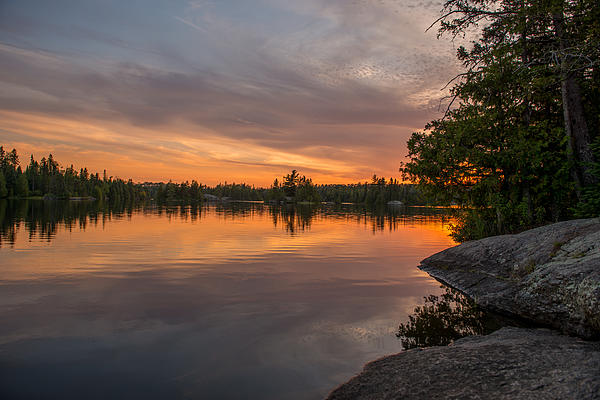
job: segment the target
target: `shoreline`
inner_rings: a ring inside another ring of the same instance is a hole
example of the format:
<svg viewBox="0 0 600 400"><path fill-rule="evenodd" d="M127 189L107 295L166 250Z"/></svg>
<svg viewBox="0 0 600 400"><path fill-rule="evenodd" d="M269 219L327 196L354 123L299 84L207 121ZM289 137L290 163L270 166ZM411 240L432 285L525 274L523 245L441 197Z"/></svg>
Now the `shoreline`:
<svg viewBox="0 0 600 400"><path fill-rule="evenodd" d="M600 217L560 222L526 231L515 235L502 235L464 243L426 258L419 267L440 282L464 294L484 310L552 329L505 327L485 336L471 336L460 339L449 345L408 350L367 363L362 372L331 392L328 399L380 399L491 398L508 399L567 398L600 399L600 275Z"/></svg>

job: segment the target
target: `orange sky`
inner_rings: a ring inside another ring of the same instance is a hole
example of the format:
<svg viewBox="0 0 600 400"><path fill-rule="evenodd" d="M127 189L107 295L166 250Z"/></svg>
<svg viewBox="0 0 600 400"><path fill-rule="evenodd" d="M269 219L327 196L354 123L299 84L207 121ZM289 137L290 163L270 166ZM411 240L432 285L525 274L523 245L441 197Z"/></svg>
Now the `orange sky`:
<svg viewBox="0 0 600 400"><path fill-rule="evenodd" d="M145 8L129 3L118 6L91 0L60 6L61 1L44 4L24 0L3 6L0 23L0 144L8 149L17 148L24 165L31 153L39 160L51 152L62 165L86 166L89 170L136 181L194 180L210 185L226 181L265 186L295 168L318 183L349 183L367 180L373 175L399 178L398 168L406 153L406 141L411 133L440 115L441 88L458 70L452 43L437 40L435 31L424 32L441 8L441 4L415 0L346 2L341 0L288 2L282 0L170 2L154 0Z"/></svg>
<svg viewBox="0 0 600 400"><path fill-rule="evenodd" d="M185 144L187 148L180 150L161 145L151 146L143 139L144 131L131 126L108 123L102 125L74 120L11 112L0 112L1 123L21 138L1 142L7 151L16 147L22 164L25 168L32 153L37 161L51 153L63 167L73 164L76 169L86 167L89 171L102 173L103 169L107 169L107 175L126 179L130 178L137 182L171 180L175 181L196 180L204 184L213 185L222 182L243 182L261 186L269 186L275 177L279 179L293 168L312 178L315 183L354 183L371 179L372 174L399 179L398 168L400 157L389 160L384 168L375 164L370 168L357 169L352 162L352 150L345 149L349 154L348 160L328 158L324 155L307 155L290 152L276 152L261 146L245 146L240 148L235 141L209 137L200 139L172 137L172 142ZM82 142L87 143L101 142L106 147L95 150L94 146L78 145ZM202 151L206 148L210 149L210 157L203 156ZM135 132L140 135L120 135L121 132ZM127 151L111 151L116 148Z"/></svg>

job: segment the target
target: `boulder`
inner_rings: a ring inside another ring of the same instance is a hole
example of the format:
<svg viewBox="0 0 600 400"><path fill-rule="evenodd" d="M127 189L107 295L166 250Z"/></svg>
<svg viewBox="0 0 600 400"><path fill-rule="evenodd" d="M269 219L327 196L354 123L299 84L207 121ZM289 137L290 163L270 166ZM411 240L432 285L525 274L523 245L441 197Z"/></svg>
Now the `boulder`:
<svg viewBox="0 0 600 400"><path fill-rule="evenodd" d="M410 350L374 361L366 365L362 373L333 391L328 398L332 400L351 399L546 399L600 399L600 343L562 335L547 329L529 329L505 327L487 336L473 336L461 339L449 346Z"/></svg>
<svg viewBox="0 0 600 400"><path fill-rule="evenodd" d="M403 206L403 202L398 200L390 200L392 201L388 201L387 204L389 206Z"/></svg>
<svg viewBox="0 0 600 400"><path fill-rule="evenodd" d="M526 231L518 234L497 236L464 243L436 254L422 261L420 268L442 282L466 294L482 307L498 313L527 320L539 325L555 328L564 333L590 339L600 338L600 219L594 218L561 222Z"/></svg>
<svg viewBox="0 0 600 400"><path fill-rule="evenodd" d="M519 234L498 236L464 243L436 254L422 261L420 268L443 283L464 293L482 307L492 311L559 330L505 327L487 336L473 336L460 339L449 346L410 350L374 361L366 365L363 372L332 392L328 399L444 399L449 398L492 399L600 399L600 343L580 339L598 339L600 335L600 218L561 222L526 231ZM582 337L566 336L559 332Z"/></svg>

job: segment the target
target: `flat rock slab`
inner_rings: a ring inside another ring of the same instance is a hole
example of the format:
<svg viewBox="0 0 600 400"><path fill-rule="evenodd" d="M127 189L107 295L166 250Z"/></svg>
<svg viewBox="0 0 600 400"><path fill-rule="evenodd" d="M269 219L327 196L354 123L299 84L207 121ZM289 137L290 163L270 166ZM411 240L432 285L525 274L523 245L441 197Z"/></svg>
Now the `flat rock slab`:
<svg viewBox="0 0 600 400"><path fill-rule="evenodd" d="M328 398L332 399L600 399L600 343L584 341L580 339L562 335L548 329L528 329L505 327L487 336L474 336L461 339L450 346L410 350L374 361L366 365L362 373L333 391Z"/></svg>
<svg viewBox="0 0 600 400"><path fill-rule="evenodd" d="M482 307L506 315L520 317L542 325L557 329L564 333L597 340L600 336L600 219L594 218L561 222L526 231L519 234L497 236L469 242L450 248L423 260L420 268L442 282L466 294Z"/></svg>

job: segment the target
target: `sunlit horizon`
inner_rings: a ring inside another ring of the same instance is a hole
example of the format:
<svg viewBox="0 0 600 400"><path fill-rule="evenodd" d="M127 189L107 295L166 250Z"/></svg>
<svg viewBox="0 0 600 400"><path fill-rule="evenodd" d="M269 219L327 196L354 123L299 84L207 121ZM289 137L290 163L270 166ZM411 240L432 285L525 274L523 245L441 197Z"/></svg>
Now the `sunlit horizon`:
<svg viewBox="0 0 600 400"><path fill-rule="evenodd" d="M17 149L25 166L31 153L39 160L51 153L62 165L89 170L139 182L197 181L210 186L227 181L265 187L294 168L320 184L344 184L368 181L373 174L400 179L398 168L406 155L406 141L410 134L441 114L440 101L445 83L456 74L455 45L425 30L439 14L442 3L426 3L415 0L399 2L306 1L301 3L272 0L253 2L224 1L172 2L152 1L144 8L138 4L85 1L69 4L24 1L2 4L0 18L0 89L0 146Z"/></svg>

